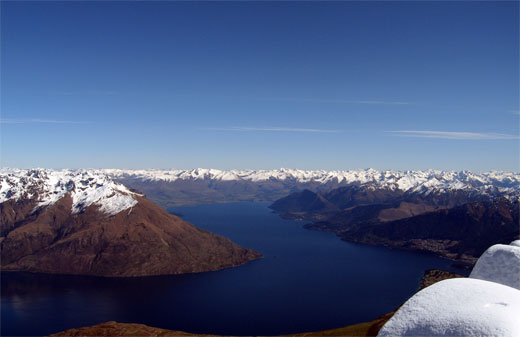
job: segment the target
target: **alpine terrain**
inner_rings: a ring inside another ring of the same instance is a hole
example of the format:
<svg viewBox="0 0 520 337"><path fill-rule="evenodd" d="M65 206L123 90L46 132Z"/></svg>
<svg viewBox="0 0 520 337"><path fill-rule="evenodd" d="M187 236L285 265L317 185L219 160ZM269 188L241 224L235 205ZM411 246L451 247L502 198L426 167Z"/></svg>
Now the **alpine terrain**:
<svg viewBox="0 0 520 337"><path fill-rule="evenodd" d="M52 273L109 276L136 276L200 272L220 269L239 265L261 257L259 253L240 247L224 237L199 229L171 214L148 199L143 195L129 189L101 172L92 170L62 171L43 169L28 170L4 169L0 171L0 229L1 269Z"/></svg>
<svg viewBox="0 0 520 337"><path fill-rule="evenodd" d="M263 170L223 170L198 168L191 170L133 170L107 169L98 171L108 175L127 186L145 193L151 200L163 206L171 206L188 205L217 202L248 201L257 201L272 202L295 192L306 190L323 193L328 192L341 187L345 187L352 191L357 191L353 203L372 203L367 198L377 198L377 201L393 200L405 193L409 195L426 196L441 204L453 205L468 200L481 200L494 195L514 195L520 187L520 174L496 171L484 173L427 170L423 171L380 171L372 169L360 170L330 171L322 170L310 171L293 169Z"/></svg>
<svg viewBox="0 0 520 337"><path fill-rule="evenodd" d="M328 191L317 191L305 190L293 193L274 202L270 207L283 217L303 219L313 221L306 228L333 232L345 240L404 249L426 251L450 258L469 262L473 262L491 245L498 243L507 243L517 238L519 234L519 213L520 175L512 173L496 172L477 174L466 171L458 172L426 171L388 172L378 172L369 170L348 185Z"/></svg>

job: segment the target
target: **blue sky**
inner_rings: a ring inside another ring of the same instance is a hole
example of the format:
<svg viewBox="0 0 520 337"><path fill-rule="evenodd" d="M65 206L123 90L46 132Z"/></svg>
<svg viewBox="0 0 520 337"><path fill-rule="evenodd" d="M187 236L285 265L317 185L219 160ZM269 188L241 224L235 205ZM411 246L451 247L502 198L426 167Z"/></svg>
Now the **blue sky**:
<svg viewBox="0 0 520 337"><path fill-rule="evenodd" d="M340 169L373 168L380 169L519 170L519 2L119 2L1 2L1 165L13 167L185 168L206 167L225 169L262 168Z"/></svg>

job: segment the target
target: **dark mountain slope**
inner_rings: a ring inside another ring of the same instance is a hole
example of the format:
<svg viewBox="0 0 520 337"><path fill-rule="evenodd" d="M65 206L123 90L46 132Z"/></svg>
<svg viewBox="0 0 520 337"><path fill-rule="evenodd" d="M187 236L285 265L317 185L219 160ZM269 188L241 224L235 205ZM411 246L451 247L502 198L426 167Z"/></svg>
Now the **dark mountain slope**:
<svg viewBox="0 0 520 337"><path fill-rule="evenodd" d="M386 204L395 202L402 199L404 192L400 190L393 190L385 188L369 188L369 187L353 185L354 186L341 187L330 191L323 194L324 198L339 208L342 209L350 208L355 206L379 204Z"/></svg>
<svg viewBox="0 0 520 337"><path fill-rule="evenodd" d="M499 243L507 244L519 236L519 205L517 200L512 202L505 199L492 200L465 204L451 209L443 209L403 219L371 225L362 226L344 231L340 235L344 240L369 244L386 246L404 249L428 251L452 258L470 261L475 261L489 246Z"/></svg>
<svg viewBox="0 0 520 337"><path fill-rule="evenodd" d="M303 190L303 191L290 194L289 196L280 199L274 202L270 207L281 215L291 218L299 218L297 217L311 218L315 220L322 219L326 219L327 217L340 211L338 207L324 198L321 194L316 193L309 190Z"/></svg>

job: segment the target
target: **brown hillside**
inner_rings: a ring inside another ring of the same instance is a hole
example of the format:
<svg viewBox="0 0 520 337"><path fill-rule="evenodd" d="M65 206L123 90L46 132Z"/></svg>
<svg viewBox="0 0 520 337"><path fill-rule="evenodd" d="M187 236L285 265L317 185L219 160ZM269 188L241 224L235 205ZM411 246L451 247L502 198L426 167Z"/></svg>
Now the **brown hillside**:
<svg viewBox="0 0 520 337"><path fill-rule="evenodd" d="M3 270L18 270L51 273L95 275L100 276L139 276L199 272L215 270L239 265L260 257L258 253L241 247L221 236L199 229L175 216L143 197L135 196L138 203L131 208L109 217L100 212L97 205L90 205L84 212L75 215L70 212L72 201L68 194L53 205L16 223L10 222L6 219L1 242L1 266ZM10 204L3 208L3 213L18 212L17 204Z"/></svg>

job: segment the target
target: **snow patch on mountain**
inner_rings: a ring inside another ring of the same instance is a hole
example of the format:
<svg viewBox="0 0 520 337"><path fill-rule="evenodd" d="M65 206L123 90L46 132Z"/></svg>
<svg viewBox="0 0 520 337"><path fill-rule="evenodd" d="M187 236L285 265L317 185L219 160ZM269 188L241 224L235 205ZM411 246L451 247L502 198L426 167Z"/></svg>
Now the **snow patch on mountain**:
<svg viewBox="0 0 520 337"><path fill-rule="evenodd" d="M98 170L64 170L34 169L30 170L14 169L0 169L0 203L10 200L31 199L36 198L38 202L35 210L52 205L69 193L72 199L71 213L75 214L81 212L93 204L97 205L103 213L109 216L114 215L126 209L133 207L137 202L133 196L137 194L132 192L122 184L115 182L112 178Z"/></svg>

